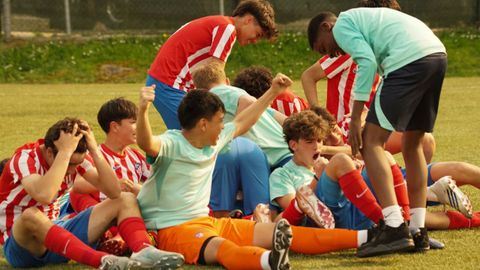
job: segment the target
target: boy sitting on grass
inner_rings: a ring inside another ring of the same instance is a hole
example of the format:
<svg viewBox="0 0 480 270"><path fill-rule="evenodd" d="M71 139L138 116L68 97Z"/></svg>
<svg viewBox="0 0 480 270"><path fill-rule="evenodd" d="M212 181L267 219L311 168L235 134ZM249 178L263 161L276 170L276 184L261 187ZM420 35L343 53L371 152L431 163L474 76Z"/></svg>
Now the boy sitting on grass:
<svg viewBox="0 0 480 270"><path fill-rule="evenodd" d="M86 122L73 118L64 118L49 128L44 139L40 139L36 142L27 144L17 149L12 157L6 164L1 176L0 195L0 243L2 244L6 260L14 267L35 267L57 263L65 263L71 259L83 264L101 269L128 269L132 266L151 267L162 267L166 265L177 267L183 264L183 255L160 251L151 245L134 195L130 193L121 193L119 181L100 152L92 132ZM59 211L58 199L72 186L78 174L110 198L74 216L58 219ZM117 224L119 232L134 253L130 258L116 256L94 250L97 241L112 224Z"/></svg>
<svg viewBox="0 0 480 270"><path fill-rule="evenodd" d="M167 250L174 250L183 254L188 264L208 264L219 263L228 269L289 269L288 248L298 252L314 254L347 248L355 248L362 242L358 232L345 230L327 230L308 228L292 227L283 219L276 223L257 223L247 220L208 217L208 203L210 196L212 176L215 161L219 151L231 140L247 131L256 121L276 96L292 83L285 75L277 75L272 84L272 88L263 96L235 117L233 121L224 125L223 120L225 109L223 104L217 96L207 91L199 90L191 90L181 102L177 113L183 130L170 130L158 137L153 137L148 118L148 109L155 97L154 87L145 87L141 89L137 127L138 145L153 159L152 174L139 193L138 200L147 228L158 230L158 246ZM273 249L269 251L264 248Z"/></svg>

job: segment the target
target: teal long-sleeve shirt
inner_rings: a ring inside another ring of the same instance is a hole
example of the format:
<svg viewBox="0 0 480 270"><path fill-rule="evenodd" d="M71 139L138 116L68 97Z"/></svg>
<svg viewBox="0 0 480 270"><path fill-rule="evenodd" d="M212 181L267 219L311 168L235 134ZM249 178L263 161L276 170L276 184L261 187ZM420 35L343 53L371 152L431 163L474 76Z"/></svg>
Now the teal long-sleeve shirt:
<svg viewBox="0 0 480 270"><path fill-rule="evenodd" d="M424 23L416 18L396 10L385 8L356 8L340 13L333 29L333 35L340 48L350 55L358 67L355 85L353 91L355 100L368 101L376 72L385 77L390 73L414 61L431 54L441 52L447 53L444 45Z"/></svg>

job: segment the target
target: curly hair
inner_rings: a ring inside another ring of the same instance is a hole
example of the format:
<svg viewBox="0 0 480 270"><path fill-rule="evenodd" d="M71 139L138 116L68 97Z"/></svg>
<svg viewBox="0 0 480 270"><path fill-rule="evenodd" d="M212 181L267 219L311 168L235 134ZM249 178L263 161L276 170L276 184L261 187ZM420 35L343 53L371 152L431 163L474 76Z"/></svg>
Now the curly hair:
<svg viewBox="0 0 480 270"><path fill-rule="evenodd" d="M357 3L357 7L384 7L393 9L398 10L399 10L400 12L401 8L399 4L396 0L362 0Z"/></svg>
<svg viewBox="0 0 480 270"><path fill-rule="evenodd" d="M232 16L237 17L235 16L241 17L247 14L251 14L257 21L263 32L263 37L267 39L271 40L276 38L278 34L278 30L276 29L275 18L275 14L273 9L271 5L268 1L264 0L242 0L234 10Z"/></svg>
<svg viewBox="0 0 480 270"><path fill-rule="evenodd" d="M61 131L68 133L72 133L75 124L77 124L79 129L86 130L89 128L85 126L80 119L76 118L71 118L67 117L59 121L49 128L44 138L44 143L45 147L52 149L54 155L58 154L58 150L54 143L54 142L60 138ZM82 137L78 143L77 147L74 152L77 153L86 153L87 149L87 142L85 137ZM81 132L78 130L76 136Z"/></svg>
<svg viewBox="0 0 480 270"><path fill-rule="evenodd" d="M287 144L292 140L297 141L301 139L308 140L324 140L328 135L330 131L330 128L328 123L311 110L305 110L300 112L293 114L286 119L283 124L283 131L285 140ZM291 148L290 151L293 152Z"/></svg>
<svg viewBox="0 0 480 270"><path fill-rule="evenodd" d="M333 130L337 124L336 120L332 114L325 108L320 106L315 105L309 108L309 109L316 113L319 116L328 123L329 126L331 130Z"/></svg>
<svg viewBox="0 0 480 270"><path fill-rule="evenodd" d="M271 86L273 78L271 71L267 68L263 66L251 66L240 71L237 75L233 83L233 86L243 89L249 94L254 97L258 98L264 94Z"/></svg>

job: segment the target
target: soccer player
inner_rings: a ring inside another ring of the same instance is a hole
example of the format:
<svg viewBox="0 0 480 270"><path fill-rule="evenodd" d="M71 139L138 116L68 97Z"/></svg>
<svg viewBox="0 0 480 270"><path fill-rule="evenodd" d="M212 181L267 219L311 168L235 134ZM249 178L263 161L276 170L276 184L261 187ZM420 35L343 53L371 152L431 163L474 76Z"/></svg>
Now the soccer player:
<svg viewBox="0 0 480 270"><path fill-rule="evenodd" d="M191 75L192 70L210 62L216 62L224 66L236 40L242 46L255 43L261 39L273 39L277 34L273 9L267 0L242 0L233 12L232 17L226 16L210 16L197 19L186 24L176 31L161 47L149 70L146 82L147 86L155 85L156 97L154 105L161 115L168 129L180 129L177 114L177 108L181 100L187 91L194 88Z"/></svg>
<svg viewBox="0 0 480 270"><path fill-rule="evenodd" d="M286 220L282 220L277 223L256 223L248 220L208 218L208 206L213 168L217 154L231 139L244 133L252 126L275 97L279 93L292 83L285 75L278 75L273 81L271 89L227 124L223 123L225 111L223 104L217 96L209 91L197 90L190 91L181 102L178 112L182 130L170 130L158 137L153 137L148 118L148 109L155 98L154 87L145 87L141 90L137 128L138 144L147 153L148 159L153 161L151 177L147 180L138 196L139 205L148 228L158 230L158 247L167 250L183 253L188 264L207 264L218 263L229 269L289 269L288 254L289 248L297 252L315 254L345 248L354 248L367 236L361 237L359 232L344 230L329 230L295 227L290 227Z"/></svg>
<svg viewBox="0 0 480 270"><path fill-rule="evenodd" d="M121 193L119 181L100 152L94 137L87 123L74 118L65 118L50 127L44 138L32 143L26 144L19 148L7 163L1 176L0 195L0 231L3 235L0 239L7 261L14 267L36 267L54 263L64 263L71 259L83 264L101 269L128 269L132 266L151 267L161 267L167 264L179 267L183 262L183 255L160 251L151 245L134 195L130 193ZM109 199L76 215L61 219L57 219L59 212L58 198L64 194L73 184L77 175L80 175L109 197ZM119 232L133 252L130 258L116 256L94 250L97 240L112 224L117 224Z"/></svg>
<svg viewBox="0 0 480 270"><path fill-rule="evenodd" d="M370 256L395 252L410 249L413 244L410 234L420 231L423 237L415 241L417 250L425 250L429 249L427 232L425 226L427 170L425 158L421 144L425 133L433 130L438 108L439 99L447 63L445 46L422 21L403 13L389 8L358 8L342 12L337 19L334 14L327 12L319 14L310 21L308 29L309 43L314 51L333 57L348 53L358 66L357 80L353 90L355 100L353 105L349 136L349 141L354 155L361 151L371 180L382 209L386 225L381 227L378 235L359 249L359 256ZM406 226L395 196L391 172L384 151L384 145L393 130L403 132L402 153L406 164L408 188L411 210L410 224ZM369 98L376 71L384 77L382 87L378 90L367 117L367 123L362 133L360 117L366 102Z"/></svg>
<svg viewBox="0 0 480 270"><path fill-rule="evenodd" d="M241 70L234 79L233 86L243 89L252 96L258 99L266 91L270 88L273 77L272 73L268 68L261 66L253 66ZM289 116L294 113L299 112L308 108L308 103L302 98L296 95L289 89L288 89L275 98L271 105L272 108L287 116Z"/></svg>

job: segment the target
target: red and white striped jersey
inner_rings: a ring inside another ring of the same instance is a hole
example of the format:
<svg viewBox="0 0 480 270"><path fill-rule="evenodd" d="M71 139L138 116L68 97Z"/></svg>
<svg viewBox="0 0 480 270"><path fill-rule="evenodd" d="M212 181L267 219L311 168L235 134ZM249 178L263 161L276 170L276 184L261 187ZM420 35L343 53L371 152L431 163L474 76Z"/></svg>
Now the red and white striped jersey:
<svg viewBox="0 0 480 270"><path fill-rule="evenodd" d="M125 148L124 155L120 155L114 152L110 149L104 144L101 144L99 147L103 155L106 160L110 165L112 169L116 174L119 179L128 179L136 183L142 183L147 180L150 174L150 165L146 161L145 157L138 151L129 147ZM107 198L102 192L100 195L100 200L102 201Z"/></svg>
<svg viewBox="0 0 480 270"><path fill-rule="evenodd" d="M326 107L328 111L334 115L338 123L343 119L345 115L350 113L353 106L354 98L352 94L352 90L354 85L357 70L357 66L349 55L344 55L332 58L326 55L320 59L319 62L327 77L327 94ZM368 108L375 94L375 92L380 83L380 76L376 74L369 101L365 104Z"/></svg>
<svg viewBox="0 0 480 270"><path fill-rule="evenodd" d="M76 173L72 175L66 175L54 200L49 205L43 205L34 200L23 187L21 180L28 176L36 174L44 175L50 168L42 155L40 146L44 144L44 139L39 139L38 142L26 144L16 150L12 158L8 161L0 178L0 232L2 236L0 239L0 244L3 244L10 234L11 229L15 220L19 217L22 212L28 208L35 206L47 216L51 220L58 218L60 207L58 199L72 186L77 173L82 175L87 171L93 168L93 163L88 155L76 169Z"/></svg>
<svg viewBox="0 0 480 270"><path fill-rule="evenodd" d="M287 116L290 116L291 114L299 112L309 108L308 104L305 100L300 97L293 94L290 90L286 90L276 97L274 101L272 102L271 107Z"/></svg>
<svg viewBox="0 0 480 270"><path fill-rule="evenodd" d="M214 57L226 62L236 39L236 31L234 26L232 17L222 16L208 16L191 21L184 25L168 38L168 39L161 47L149 71L149 75L157 80L174 88L186 91L190 90L194 88L190 71L197 63L210 57Z"/></svg>

